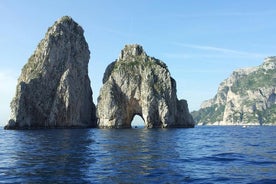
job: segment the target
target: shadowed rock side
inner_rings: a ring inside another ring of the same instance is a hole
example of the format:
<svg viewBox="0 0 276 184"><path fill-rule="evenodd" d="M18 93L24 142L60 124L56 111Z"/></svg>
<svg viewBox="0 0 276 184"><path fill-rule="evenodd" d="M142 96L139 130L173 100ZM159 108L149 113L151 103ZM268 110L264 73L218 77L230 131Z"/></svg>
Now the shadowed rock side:
<svg viewBox="0 0 276 184"><path fill-rule="evenodd" d="M58 20L53 26L49 28L44 39L39 44L33 55L29 59L27 64L23 67L22 72L19 78L16 90L16 94L11 103L11 119L5 127L5 129L49 128L62 127L62 128L75 127L96 127L96 110L92 98L92 91L90 85L90 80L88 76L88 65L90 54L89 48L83 34L83 30L72 18L65 16Z"/></svg>
<svg viewBox="0 0 276 184"><path fill-rule="evenodd" d="M145 123L146 127L151 128L164 127L162 128L177 127L194 127L194 122L189 112L187 102L184 100L178 100L176 96L176 85L175 80L171 77L166 65L159 60L152 57L147 56L142 47L138 45L127 45L121 52L119 59L109 65L106 70L103 79L103 83L98 100L97 112L98 120L98 127L103 128L131 128L131 122L136 114L137 115L141 116Z"/></svg>

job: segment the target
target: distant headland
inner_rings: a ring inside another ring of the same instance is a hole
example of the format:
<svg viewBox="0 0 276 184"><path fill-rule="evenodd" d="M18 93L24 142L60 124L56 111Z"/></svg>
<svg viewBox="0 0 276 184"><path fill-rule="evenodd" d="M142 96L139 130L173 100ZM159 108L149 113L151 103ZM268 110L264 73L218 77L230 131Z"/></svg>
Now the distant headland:
<svg viewBox="0 0 276 184"><path fill-rule="evenodd" d="M276 96L275 92L276 84L276 57L267 57L260 66L243 69L239 69L233 72L231 76L222 82L219 87L217 93L213 98L202 103L200 110L192 112L196 122L200 125L240 125L244 126L249 125L276 125Z"/></svg>

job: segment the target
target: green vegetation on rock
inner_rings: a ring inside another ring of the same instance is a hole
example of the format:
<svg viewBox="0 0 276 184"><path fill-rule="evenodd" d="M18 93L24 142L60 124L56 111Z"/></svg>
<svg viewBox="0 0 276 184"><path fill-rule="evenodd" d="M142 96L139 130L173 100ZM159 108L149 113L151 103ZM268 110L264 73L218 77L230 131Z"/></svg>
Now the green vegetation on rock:
<svg viewBox="0 0 276 184"><path fill-rule="evenodd" d="M248 90L257 90L260 88L275 86L276 82L276 74L275 70L269 69L271 70L260 69L258 70L253 72L247 75L245 75L236 81L231 88L231 90L235 93L243 93L243 94Z"/></svg>
<svg viewBox="0 0 276 184"><path fill-rule="evenodd" d="M215 104L215 105L198 110L200 111L195 111L191 112L191 113L194 118L195 122L202 122L203 125L210 123L219 122L223 120L223 114L225 107L224 105L219 105Z"/></svg>

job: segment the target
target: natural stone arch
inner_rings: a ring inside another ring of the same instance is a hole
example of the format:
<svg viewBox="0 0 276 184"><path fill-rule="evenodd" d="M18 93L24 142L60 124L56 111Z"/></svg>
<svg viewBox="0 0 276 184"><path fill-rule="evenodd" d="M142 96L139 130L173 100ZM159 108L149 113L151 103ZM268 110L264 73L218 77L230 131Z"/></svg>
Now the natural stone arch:
<svg viewBox="0 0 276 184"><path fill-rule="evenodd" d="M145 122L142 116L138 114L135 114L132 119L131 123L131 127L134 128L141 127L141 126L145 127Z"/></svg>
<svg viewBox="0 0 276 184"><path fill-rule="evenodd" d="M138 45L127 45L121 52L119 59L109 65L105 72L103 80L103 86L100 91L98 102L97 114L98 118L98 126L101 128L130 128L133 117L137 114L141 116L145 123L145 126L149 128L162 127L194 127L194 121L189 113L186 101L178 101L176 94L176 84L174 80L171 76L167 68L166 64L155 58L147 56L142 47Z"/></svg>
<svg viewBox="0 0 276 184"><path fill-rule="evenodd" d="M144 116L143 118L142 106L139 103L139 102L133 99L132 99L127 103L130 103L126 106L130 109L126 109L126 115L127 117L125 121L126 127L132 127L131 124L133 120L133 119L135 116L136 115L140 116L143 120L145 124Z"/></svg>

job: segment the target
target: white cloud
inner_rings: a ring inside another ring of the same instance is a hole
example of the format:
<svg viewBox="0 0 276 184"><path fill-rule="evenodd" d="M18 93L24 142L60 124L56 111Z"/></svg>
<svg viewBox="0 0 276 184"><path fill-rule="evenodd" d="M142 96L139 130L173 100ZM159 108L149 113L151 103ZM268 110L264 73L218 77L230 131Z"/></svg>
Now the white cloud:
<svg viewBox="0 0 276 184"><path fill-rule="evenodd" d="M199 13L194 13L186 14L188 13L180 14L175 14L171 15L172 17L185 18L211 18L220 17L218 18L225 17L234 17L238 18L245 17L255 17L268 16L272 16L276 14L276 11L273 9L269 9L271 10L259 11L245 11L247 12L235 11L215 11Z"/></svg>
<svg viewBox="0 0 276 184"><path fill-rule="evenodd" d="M0 102L0 126L4 126L7 122L9 118L10 112L10 103L15 93L17 77L16 72L12 72L11 70L4 70L0 71L0 95L1 93Z"/></svg>
<svg viewBox="0 0 276 184"><path fill-rule="evenodd" d="M199 50L204 51L214 52L226 55L240 56L245 57L261 58L265 58L267 55L251 52L249 52L237 50L225 48L212 46L203 45L189 44L177 43L173 43L176 45L187 48Z"/></svg>

